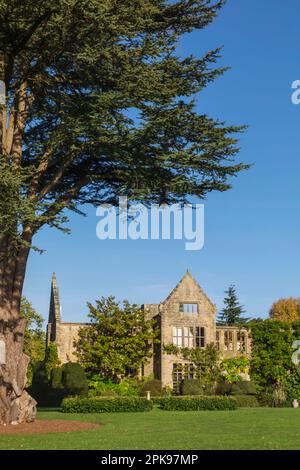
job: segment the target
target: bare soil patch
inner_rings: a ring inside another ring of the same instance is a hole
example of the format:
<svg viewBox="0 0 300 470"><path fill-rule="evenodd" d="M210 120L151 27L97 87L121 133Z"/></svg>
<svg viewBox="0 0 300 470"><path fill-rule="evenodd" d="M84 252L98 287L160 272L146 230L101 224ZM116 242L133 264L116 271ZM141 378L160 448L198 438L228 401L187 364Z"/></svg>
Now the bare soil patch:
<svg viewBox="0 0 300 470"><path fill-rule="evenodd" d="M60 433L76 431L80 431L99 428L100 426L99 424L77 421L59 420L35 420L34 422L15 425L5 425L7 426L0 425L0 435L21 435L53 433Z"/></svg>

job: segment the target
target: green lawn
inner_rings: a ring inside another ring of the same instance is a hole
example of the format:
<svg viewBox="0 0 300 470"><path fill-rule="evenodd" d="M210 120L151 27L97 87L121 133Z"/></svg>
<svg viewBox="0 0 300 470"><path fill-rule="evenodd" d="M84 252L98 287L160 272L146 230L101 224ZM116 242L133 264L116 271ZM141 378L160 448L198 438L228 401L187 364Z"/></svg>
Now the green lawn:
<svg viewBox="0 0 300 470"><path fill-rule="evenodd" d="M61 419L80 420L101 423L102 427L98 429L60 434L51 434L24 436L0 436L0 449L104 449L108 450L119 449L129 450L140 449L144 450L157 449L177 450L226 449L300 449L300 409L241 409L236 411L190 412L170 412L158 410L142 413L123 413L83 415L75 414L63 414L58 411L39 411L39 419Z"/></svg>

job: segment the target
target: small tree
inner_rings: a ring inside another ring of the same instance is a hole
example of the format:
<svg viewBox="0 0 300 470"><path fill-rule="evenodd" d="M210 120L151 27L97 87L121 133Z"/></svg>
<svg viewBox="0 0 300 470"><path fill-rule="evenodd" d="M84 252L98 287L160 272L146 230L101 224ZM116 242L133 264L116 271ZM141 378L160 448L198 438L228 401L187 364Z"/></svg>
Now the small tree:
<svg viewBox="0 0 300 470"><path fill-rule="evenodd" d="M24 297L22 297L21 308L21 317L26 319L27 323L24 338L24 353L28 355L30 359L30 361L27 373L27 385L31 384L34 369L39 362L43 361L45 354L45 334L42 328L44 320L42 316L35 310L30 302Z"/></svg>
<svg viewBox="0 0 300 470"><path fill-rule="evenodd" d="M230 285L227 291L225 291L226 296L224 300L224 304L225 306L219 315L218 322L219 324L230 325L234 325L243 323L248 321L250 318L242 318L242 315L245 311L239 303L238 298L236 293L236 289L234 285Z"/></svg>
<svg viewBox="0 0 300 470"><path fill-rule="evenodd" d="M291 322L295 321L300 320L300 298L291 298L285 299L281 299L274 303L271 308L269 314L272 319L281 321L286 322Z"/></svg>
<svg viewBox="0 0 300 470"><path fill-rule="evenodd" d="M75 342L76 354L80 362L86 371L100 374L102 376L117 381L123 377L128 376L137 371L142 365L152 354L152 345L155 338L154 325L152 321L147 321L143 311L136 305L132 305L125 301L122 306L112 297L96 301L96 305L88 304L89 314L92 324L87 327L80 328L79 333L79 339Z"/></svg>

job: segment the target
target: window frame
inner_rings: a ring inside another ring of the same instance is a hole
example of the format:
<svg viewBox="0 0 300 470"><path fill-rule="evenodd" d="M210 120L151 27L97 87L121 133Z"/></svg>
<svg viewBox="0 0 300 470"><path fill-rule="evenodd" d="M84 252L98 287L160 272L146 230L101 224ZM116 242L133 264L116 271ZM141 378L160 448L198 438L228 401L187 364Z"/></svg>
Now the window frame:
<svg viewBox="0 0 300 470"><path fill-rule="evenodd" d="M236 334L236 339L237 351L240 352L246 352L246 332L244 331L239 330Z"/></svg>
<svg viewBox="0 0 300 470"><path fill-rule="evenodd" d="M178 348L198 348L205 349L206 345L206 327L200 325L196 326L192 325L182 326L178 326L172 325L172 344Z"/></svg>
<svg viewBox="0 0 300 470"><path fill-rule="evenodd" d="M173 334L172 332L173 345L179 348L185 347L184 346L184 344L183 327L181 327L173 326ZM181 334L178 333L181 332Z"/></svg>
<svg viewBox="0 0 300 470"><path fill-rule="evenodd" d="M221 335L219 330L216 330L216 348L219 352L220 351L221 339Z"/></svg>
<svg viewBox="0 0 300 470"><path fill-rule="evenodd" d="M182 302L181 304L180 302L179 309L180 313L187 314L198 314L199 311L198 304L197 302ZM189 307L193 307L191 308L191 311L189 311ZM195 311L194 308L192 308L195 307Z"/></svg>
<svg viewBox="0 0 300 470"><path fill-rule="evenodd" d="M234 350L234 335L232 330L225 330L224 333L224 351L228 352L233 352ZM231 344L231 348L230 346Z"/></svg>
<svg viewBox="0 0 300 470"><path fill-rule="evenodd" d="M177 394L181 393L180 392L180 386L182 381L185 380L191 380L195 378L196 377L196 373L195 366L193 363L179 363L175 362L177 363L173 363L172 373L172 377L173 391Z"/></svg>
<svg viewBox="0 0 300 470"><path fill-rule="evenodd" d="M197 348L204 349L206 346L206 328L202 326L196 326L195 331L195 344Z"/></svg>

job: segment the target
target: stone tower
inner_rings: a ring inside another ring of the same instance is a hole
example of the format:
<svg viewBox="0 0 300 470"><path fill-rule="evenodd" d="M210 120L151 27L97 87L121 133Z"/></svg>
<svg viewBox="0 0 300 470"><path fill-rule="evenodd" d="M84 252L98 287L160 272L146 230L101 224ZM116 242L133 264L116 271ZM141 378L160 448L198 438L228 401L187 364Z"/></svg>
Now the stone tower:
<svg viewBox="0 0 300 470"><path fill-rule="evenodd" d="M64 322L61 317L61 309L57 281L55 273L53 273L51 285L51 289L49 313L47 328L46 343L47 347L51 341L56 344L57 348L58 357L61 363L72 362L76 362L77 358L74 352L74 342L78 337L78 333L80 328L89 324L84 323Z"/></svg>
<svg viewBox="0 0 300 470"><path fill-rule="evenodd" d="M50 342L55 342L57 339L57 325L61 322L60 309L59 291L57 285L57 281L55 272L52 276L51 289L50 302L48 322L47 327L47 332L46 343L47 347Z"/></svg>

